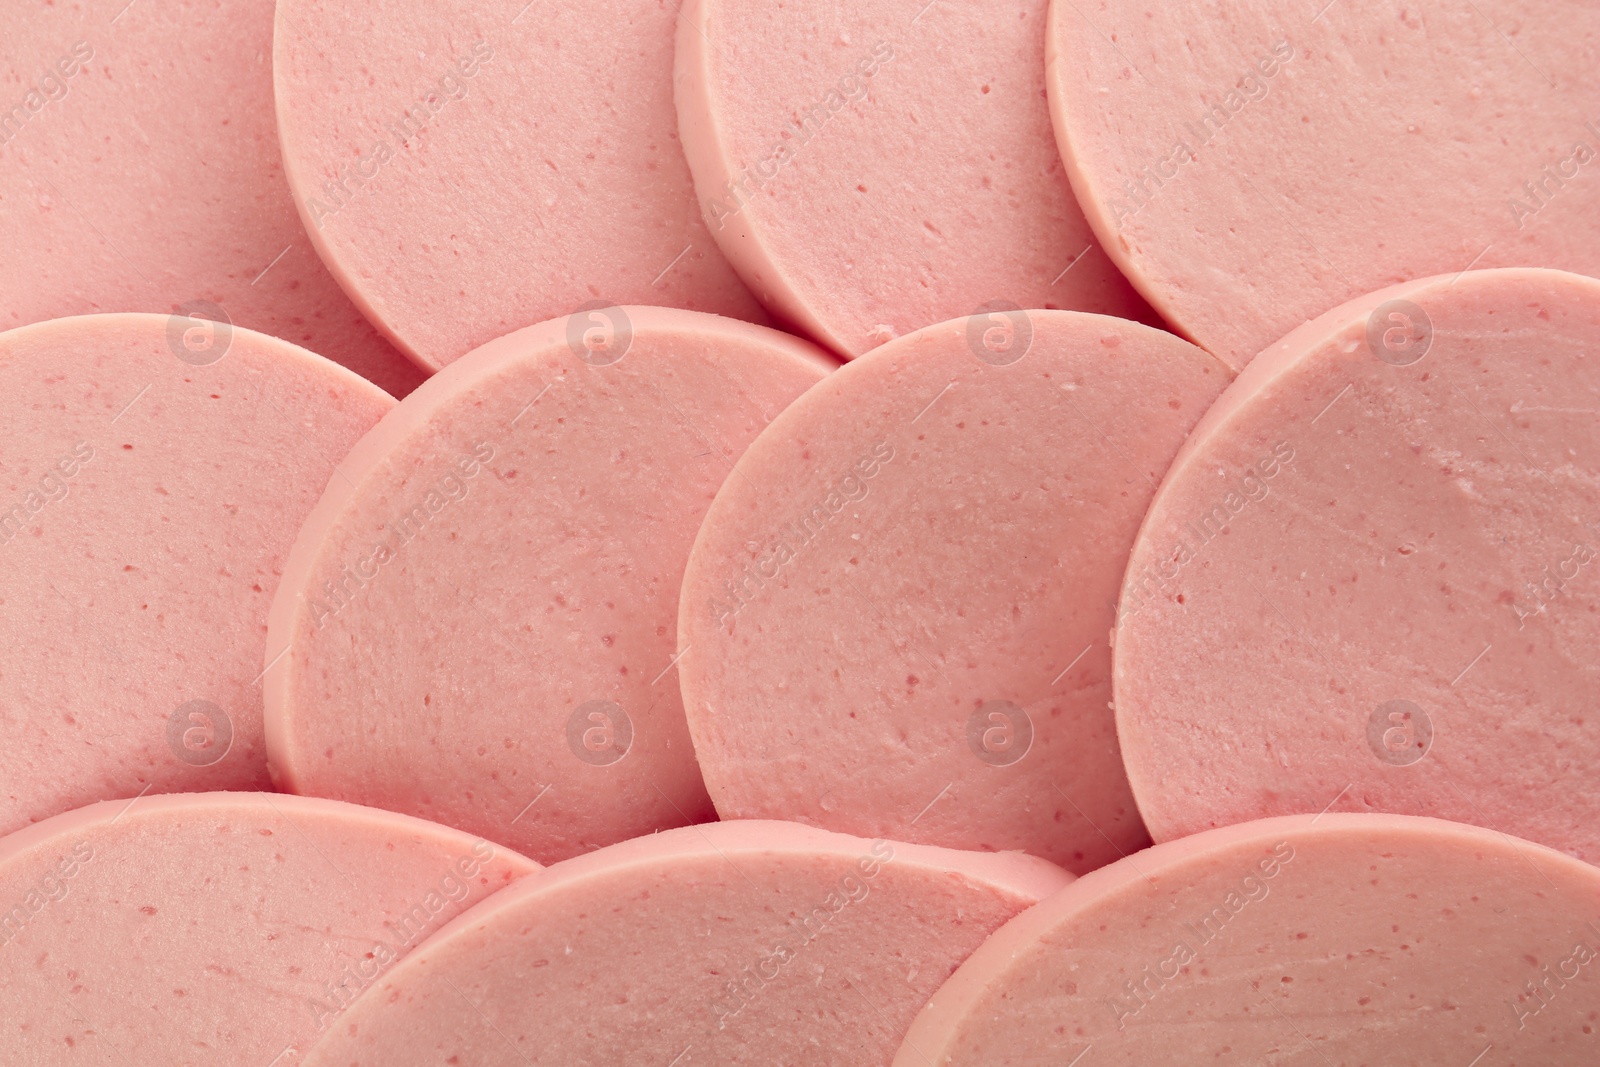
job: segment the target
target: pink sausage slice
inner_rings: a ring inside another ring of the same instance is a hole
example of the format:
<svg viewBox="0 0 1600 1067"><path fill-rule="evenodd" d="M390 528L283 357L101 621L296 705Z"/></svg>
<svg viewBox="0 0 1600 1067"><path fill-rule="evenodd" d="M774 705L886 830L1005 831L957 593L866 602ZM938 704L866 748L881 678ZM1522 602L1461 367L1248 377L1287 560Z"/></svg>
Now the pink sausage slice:
<svg viewBox="0 0 1600 1067"><path fill-rule="evenodd" d="M1477 1067L1586 1067L1593 1064L1600 1000L1600 871L1561 854L1484 829L1416 817L1331 813L1277 818L1224 828L1156 847L1087 876L1005 925L976 951L923 1008L893 1063L895 1067L1032 1067L1075 1063L1128 1067L1172 1064L1393 1065L1454 1064Z"/></svg>
<svg viewBox="0 0 1600 1067"><path fill-rule="evenodd" d="M1119 735L1139 807L1156 841L1265 815L1340 809L1431 815L1495 828L1600 862L1600 825L1593 791L1574 785L1600 776L1594 713L1600 690L1600 478L1600 280L1520 267L1419 281L1353 301L1307 324L1258 357L1201 422L1155 499L1129 563L1116 633L1115 691Z"/></svg>
<svg viewBox="0 0 1600 1067"><path fill-rule="evenodd" d="M374 330L320 261L295 210L276 139L271 68L273 5L265 0L223 4L210 0L162 0L158 3L7 3L0 73L0 242L8 257L0 273L0 331L53 318L105 312L191 312L290 340L345 365L399 397L421 382L423 374Z"/></svg>
<svg viewBox="0 0 1600 1067"><path fill-rule="evenodd" d="M1477 267L1544 266L1600 275L1600 117L1592 74L1600 44L1600 8L1590 0L1503 0L1422 8L1379 0L1233 0L1154 7L1146 0L1054 0L1047 37L1049 101L1057 139L1077 198L1104 249L1172 326L1236 367L1323 310L1390 284Z"/></svg>
<svg viewBox="0 0 1600 1067"><path fill-rule="evenodd" d="M1075 200L1053 147L1041 76L1046 0L929 5L926 0L866 0L852 5L799 0L779 4L745 0L687 0L678 23L676 68L679 127L704 217L712 235L759 298L794 326L849 358L922 327L971 313L984 306L1067 308L1159 322L1098 245Z"/></svg>
<svg viewBox="0 0 1600 1067"><path fill-rule="evenodd" d="M800 399L757 439L710 509L685 575L679 622L682 689L691 732L710 793L724 818L788 818L835 830L980 850L1026 849L1081 874L1147 843L1120 761L1109 703L1113 599L1135 532L1159 479L1188 432L1231 377L1212 357L1172 335L1123 320L1072 312L1020 311L948 322L892 342L847 366Z"/></svg>
<svg viewBox="0 0 1600 1067"><path fill-rule="evenodd" d="M452 1063L483 1065L649 1064L814 1067L843 1063L885 1067L923 1001L987 935L1011 917L1069 883L1070 876L1044 861L1018 854L983 855L844 836L782 822L744 822L682 828L627 842L552 867L494 897L453 923L368 990L304 1061L307 1067L400 1067Z"/></svg>
<svg viewBox="0 0 1600 1067"><path fill-rule="evenodd" d="M671 79L675 3L589 0L581 4L460 0L278 0L274 58L279 128L288 177L307 230L324 260L361 307L422 366L433 370L506 333L571 311L592 301L675 306L765 322L765 314L715 246L696 210L689 171L678 142Z"/></svg>
<svg viewBox="0 0 1600 1067"><path fill-rule="evenodd" d="M132 1063L182 1066L297 1065L320 1034L333 1031L345 1009L425 939L471 906L539 867L505 848L443 826L338 802L261 793L205 793L103 802L50 819L0 840L0 1040L5 1062L40 1066Z"/></svg>
<svg viewBox="0 0 1600 1067"><path fill-rule="evenodd" d="M0 334L0 737L0 833L99 800L156 792L262 788L268 783L261 708L266 613L295 533L350 446L393 406L393 399L354 374L289 343L246 330L180 316L121 314L55 320Z"/></svg>
<svg viewBox="0 0 1600 1067"><path fill-rule="evenodd" d="M276 782L287 789L385 807L466 828L550 862L657 829L713 817L684 720L674 667L683 651L676 634L678 590L691 543L713 496L755 434L834 365L814 346L766 328L683 310L632 307L602 309L528 328L486 345L428 382L360 442L302 530L270 614L267 670L268 742Z"/></svg>

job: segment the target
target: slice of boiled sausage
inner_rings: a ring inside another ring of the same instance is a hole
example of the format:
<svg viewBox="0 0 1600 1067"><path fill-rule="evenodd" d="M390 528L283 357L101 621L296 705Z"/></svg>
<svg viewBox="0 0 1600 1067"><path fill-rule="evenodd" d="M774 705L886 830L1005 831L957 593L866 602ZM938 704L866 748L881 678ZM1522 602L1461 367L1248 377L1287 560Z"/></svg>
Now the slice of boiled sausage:
<svg viewBox="0 0 1600 1067"><path fill-rule="evenodd" d="M620 844L554 866L475 907L372 986L304 1060L306 1067L406 1067L414 1065L632 1064L822 1067L843 1062L885 1067L922 1002L988 934L1014 915L1069 883L1070 876L1047 862L1019 854L985 855L844 836L784 822L735 822L677 829Z"/></svg>
<svg viewBox="0 0 1600 1067"><path fill-rule="evenodd" d="M999 311L926 328L855 360L802 397L757 439L710 509L686 571L679 620L685 709L710 794L726 818L788 818L836 830L981 850L1026 849L1081 874L1147 842L1119 758L1109 700L1113 601L1139 522L1169 461L1231 375L1214 358L1169 334L1124 320L1066 311Z"/></svg>
<svg viewBox="0 0 1600 1067"><path fill-rule="evenodd" d="M396 814L331 801L263 793L204 793L103 802L55 817L0 840L0 1039L6 1062L39 1066L129 1063L216 1067L297 1064L321 1033L331 1032L344 1010L410 951L462 912L538 866L511 851L461 832Z"/></svg>
<svg viewBox="0 0 1600 1067"><path fill-rule="evenodd" d="M160 5L119 1L112 4L8 4L0 66L0 147L0 248L7 252L0 278L0 331L59 317L112 312L196 313L293 341L353 369L398 397L416 386L424 374L374 330L319 259L294 207L277 142L272 78L273 3L220 4L207 0L164 0Z"/></svg>
<svg viewBox="0 0 1600 1067"><path fill-rule="evenodd" d="M1600 7L1588 0L1506 0L1427 7L1376 0L1228 0L1154 8L1145 0L1054 0L1050 14L1047 81L1056 135L1074 190L1102 246L1172 325L1237 368L1295 327L1331 307L1393 283L1477 267L1544 266L1600 275L1600 112L1593 87L1595 57L1600 51Z"/></svg>
<svg viewBox="0 0 1600 1067"><path fill-rule="evenodd" d="M741 0L689 0L678 22L676 67L679 128L709 230L759 298L798 328L847 356L998 300L1022 307L1065 308L1159 321L1099 247L1077 205L1052 142L1043 82L1045 0L1007 0L974 6L913 0L866 0L846 5L809 0L778 4Z"/></svg>
<svg viewBox="0 0 1600 1067"><path fill-rule="evenodd" d="M1573 786L1600 775L1594 716L1600 669L1600 281L1557 271L1515 268L1428 279L1373 294L1326 313L1258 356L1201 422L1157 494L1129 563L1116 632L1115 694L1120 740L1139 807L1156 841L1262 816L1337 808L1435 816L1492 827L1600 862L1600 826L1593 791Z"/></svg>
<svg viewBox="0 0 1600 1067"><path fill-rule="evenodd" d="M894 1061L894 1067L1032 1067L1079 1062L1119 1067L1202 1063L1312 1065L1399 1064L1572 1067L1592 1064L1600 1009L1600 913L1600 870L1555 852L1481 828L1416 817L1331 813L1268 819L1207 832L1156 847L1095 872L1011 921L980 947L924 1007Z"/></svg>
<svg viewBox="0 0 1600 1067"><path fill-rule="evenodd" d="M122 314L53 320L0 334L0 733L0 833L99 800L155 792L263 788L268 784L261 688L267 611L296 532L352 444L394 406L392 398L345 369L277 338L186 316Z"/></svg>
<svg viewBox="0 0 1600 1067"><path fill-rule="evenodd" d="M370 316L421 365L434 370L497 337L564 313L592 300L669 305L763 321L764 313L713 243L696 209L689 171L678 140L672 94L674 4L592 0L579 4L467 0L279 0L274 58L279 129L288 178L310 237L334 274Z"/></svg>
<svg viewBox="0 0 1600 1067"><path fill-rule="evenodd" d="M276 782L295 791L371 804L467 828L547 861L712 815L685 723L676 679L678 594L688 549L722 480L742 480L737 463L749 440L835 364L810 344L763 327L688 311L631 307L599 309L526 329L486 345L431 379L361 441L302 530L272 609L266 665L268 741Z"/></svg>

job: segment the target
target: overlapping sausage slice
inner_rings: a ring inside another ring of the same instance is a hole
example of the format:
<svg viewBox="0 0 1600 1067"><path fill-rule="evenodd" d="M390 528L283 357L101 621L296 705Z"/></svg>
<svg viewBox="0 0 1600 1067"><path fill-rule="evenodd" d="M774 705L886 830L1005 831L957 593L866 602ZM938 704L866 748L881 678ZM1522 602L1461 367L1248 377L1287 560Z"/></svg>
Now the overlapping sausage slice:
<svg viewBox="0 0 1600 1067"><path fill-rule="evenodd" d="M1201 422L1157 494L1129 563L1116 632L1115 693L1119 738L1140 810L1157 841L1252 818L1328 808L1431 815L1492 827L1595 861L1600 855L1594 793L1574 785L1600 775L1594 708L1600 689L1600 419L1600 281L1552 270L1506 269L1439 277L1379 292L1328 312L1259 355Z"/></svg>
<svg viewBox="0 0 1600 1067"><path fill-rule="evenodd" d="M679 128L708 230L757 295L794 327L850 358L894 338L999 301L1011 307L1064 308L1159 321L1098 245L1077 204L1053 146L1043 84L1045 0L1006 0L977 6L912 0L870 0L844 5L813 0L777 4L746 0L689 0L678 21L676 70Z"/></svg>
<svg viewBox="0 0 1600 1067"><path fill-rule="evenodd" d="M1570 857L1488 830L1421 817L1332 813L1239 824L1158 846L1087 876L1007 924L976 951L922 1010L894 1061L894 1067L1024 1067L1092 1062L1117 1067L1186 1063L1367 1064L1371 1063L1582 1066L1593 1062L1600 993L1593 970L1600 965L1600 870Z"/></svg>
<svg viewBox="0 0 1600 1067"><path fill-rule="evenodd" d="M1238 368L1292 329L1331 307L1394 283L1477 268L1535 266L1600 275L1600 127L1591 73L1600 43L1600 8L1587 0L1507 0L1435 8L1373 0L1232 0L1156 7L1145 0L1055 0L1049 13L1047 82L1055 132L1073 187L1101 245L1175 328Z"/></svg>
<svg viewBox="0 0 1600 1067"><path fill-rule="evenodd" d="M463 827L547 861L712 815L685 723L675 670L683 651L675 630L679 589L690 546L714 494L726 478L742 481L739 458L755 435L834 365L817 347L763 327L685 310L600 308L516 332L485 346L432 378L360 442L302 530L271 613L265 666L270 757L280 787L379 806Z"/></svg>
<svg viewBox="0 0 1600 1067"><path fill-rule="evenodd" d="M699 216L678 134L672 92L674 4L595 0L579 4L466 0L280 0L272 58L284 166L308 233L333 273L374 321L421 365L433 370L504 334L571 311L592 300L679 307L765 322L765 314L720 253Z"/></svg>
<svg viewBox="0 0 1600 1067"><path fill-rule="evenodd" d="M306 1067L405 1067L459 1062L482 1065L630 1063L817 1066L836 1064L887 1065L921 1003L985 937L1007 919L1070 882L1071 877L1049 863L1019 854L983 855L840 835L788 823L757 821L678 828L564 862L495 896L458 920L370 987L305 1060Z"/></svg>
<svg viewBox="0 0 1600 1067"><path fill-rule="evenodd" d="M110 800L61 815L0 839L0 1036L8 1062L45 1066L128 1062L216 1066L298 1064L318 1035L332 1031L345 1010L407 953L466 909L538 868L531 861L472 835L396 814L330 801L262 793L207 793Z"/></svg>
<svg viewBox="0 0 1600 1067"><path fill-rule="evenodd" d="M7 5L0 81L0 247L7 257L0 273L0 331L60 317L97 313L190 311L286 339L349 367L398 397L410 391L424 375L369 324L319 259L294 207L277 142L272 76L273 3L219 4L206 0L164 0L161 4L119 3L26 3Z"/></svg>
<svg viewBox="0 0 1600 1067"><path fill-rule="evenodd" d="M1147 842L1123 772L1109 701L1113 604L1129 550L1156 485L1185 437L1230 378L1220 362L1172 335L1124 320L1065 311L999 311L926 328L854 360L797 401L756 440L711 507L686 570L679 622L684 703L708 789L725 818L788 818L836 830L982 850L1024 849L1083 873Z"/></svg>
<svg viewBox="0 0 1600 1067"><path fill-rule="evenodd" d="M53 320L0 334L0 735L0 833L99 800L156 792L263 788L269 783L261 713L265 617L296 532L349 448L393 406L392 398L345 369L284 341L200 318L127 314Z"/></svg>

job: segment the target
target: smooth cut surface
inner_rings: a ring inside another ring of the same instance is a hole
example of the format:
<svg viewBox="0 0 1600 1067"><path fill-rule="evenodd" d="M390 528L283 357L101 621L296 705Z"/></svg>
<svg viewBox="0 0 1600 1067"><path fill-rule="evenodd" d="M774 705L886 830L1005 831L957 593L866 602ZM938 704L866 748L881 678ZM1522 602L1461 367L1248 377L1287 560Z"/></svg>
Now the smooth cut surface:
<svg viewBox="0 0 1600 1067"><path fill-rule="evenodd" d="M266 787L261 684L266 614L294 535L347 450L395 404L391 398L349 371L286 342L241 329L222 330L181 317L125 314L53 320L0 334L0 737L0 833L98 800L154 793Z"/></svg>
<svg viewBox="0 0 1600 1067"><path fill-rule="evenodd" d="M274 54L278 119L288 177L307 229L334 275L389 336L423 366L436 369L499 336L568 312L592 300L680 307L765 322L765 314L717 249L696 211L690 175L678 138L671 79L675 4L667 0L608 0L533 6L525 0L279 0Z"/></svg>
<svg viewBox="0 0 1600 1067"><path fill-rule="evenodd" d="M1477 1067L1584 1067L1595 1062L1600 1012L1600 871L1561 854L1484 829L1414 817L1333 813L1270 819L1209 832L1155 847L1085 877L1009 923L978 949L922 1010L893 1067L1024 1067L1080 1061L1126 1067L1173 1064L1259 1064L1304 1067L1459 1064Z"/></svg>
<svg viewBox="0 0 1600 1067"><path fill-rule="evenodd" d="M1600 275L1600 108L1592 76L1600 50L1600 8L1590 0L1501 0L1434 7L1365 0L1215 0L1202 4L1151 5L1147 0L1057 0L1051 6L1047 46L1049 99L1056 135L1074 190L1102 246L1172 326L1237 368L1284 335L1327 309L1388 285L1477 267L1540 266Z"/></svg>
<svg viewBox="0 0 1600 1067"><path fill-rule="evenodd" d="M547 862L663 828L713 817L684 721L676 677L678 592L690 546L713 496L755 434L834 365L815 346L763 327L688 311L631 307L554 320L495 341L434 376L357 446L300 534L271 613L267 664L268 741L275 780L284 788L398 810L479 832ZM602 357L583 345L603 335L616 346Z"/></svg>
<svg viewBox="0 0 1600 1067"><path fill-rule="evenodd" d="M1600 420L1600 282L1568 273L1517 268L1425 280L1364 297L1311 322L1259 356L1204 418L1158 492L1130 561L1116 633L1115 694L1119 735L1139 807L1156 841L1262 816L1336 809L1431 815L1497 829L1600 862L1600 823L1592 783L1600 772L1594 714L1600 690Z"/></svg>
<svg viewBox="0 0 1600 1067"><path fill-rule="evenodd" d="M976 850L1025 849L1082 874L1148 842L1122 769L1109 702L1113 603L1133 538L1157 483L1186 435L1231 377L1220 362L1169 334L1123 320L1070 312L1033 311L947 322L898 340L854 361L802 397L756 440L711 507L686 571L678 629L684 654L678 665L690 729L710 794L724 818L788 818L835 830Z"/></svg>
<svg viewBox="0 0 1600 1067"><path fill-rule="evenodd" d="M260 793L207 793L104 802L64 814L0 840L0 1057L29 1067L129 1063L198 1067L298 1064L320 1033L332 1031L345 1008L410 950L471 906L539 867L505 848L448 828L390 813L329 801Z"/></svg>
<svg viewBox="0 0 1600 1067"><path fill-rule="evenodd" d="M0 69L0 242L8 255L0 274L0 331L59 317L111 312L168 313L191 310L294 342L349 367L398 397L422 381L423 373L375 331L321 263L294 208L277 142L272 83L273 4L268 0L223 4L210 0L164 0L158 3L27 2L6 5Z"/></svg>
<svg viewBox="0 0 1600 1067"><path fill-rule="evenodd" d="M677 29L676 94L680 129L703 215L711 233L758 297L793 326L849 358L925 326L972 313L993 300L1013 306L1074 309L1160 323L1098 245L1074 198L1052 141L1042 78L1045 0L1006 0L979 5L927 4L925 0L868 0L848 5L802 0L776 4L745 0L688 0Z"/></svg>
<svg viewBox="0 0 1600 1067"><path fill-rule="evenodd" d="M682 828L625 843L551 867L465 914L371 988L306 1059L306 1067L402 1067L452 1063L483 1065L684 1064L886 1067L906 1028L925 999L988 934L1018 912L1065 886L1071 877L1044 861L1018 854L980 855L834 834L788 823L746 822Z"/></svg>

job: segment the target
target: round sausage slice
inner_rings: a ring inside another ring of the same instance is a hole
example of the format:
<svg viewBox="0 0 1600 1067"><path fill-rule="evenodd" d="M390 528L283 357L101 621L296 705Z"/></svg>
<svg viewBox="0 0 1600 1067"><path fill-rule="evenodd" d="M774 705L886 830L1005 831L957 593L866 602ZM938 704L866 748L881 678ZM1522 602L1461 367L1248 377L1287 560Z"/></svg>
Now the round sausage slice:
<svg viewBox="0 0 1600 1067"><path fill-rule="evenodd" d="M922 327L974 312L982 304L1083 310L1159 322L1097 243L1075 200L1053 146L1042 78L1046 0L1007 0L975 6L912 0L873 0L845 5L812 0L776 4L742 0L688 0L678 21L676 66L679 125L704 220L723 250L760 299L797 328L849 358Z"/></svg>
<svg viewBox="0 0 1600 1067"><path fill-rule="evenodd" d="M836 1064L886 1065L923 1001L987 935L1016 914L1070 882L1070 876L1044 861L1018 854L983 855L844 836L789 823L745 822L682 828L627 842L555 866L502 892L453 923L371 987L305 1059L305 1067L403 1067L450 1063L493 1065L607 1063L819 1066Z"/></svg>
<svg viewBox="0 0 1600 1067"><path fill-rule="evenodd" d="M750 439L833 365L815 346L763 327L678 309L603 308L526 329L491 343L432 378L360 442L302 530L271 610L266 671L269 749L276 782L290 790L390 808L472 830L548 862L651 831L713 817L684 721L675 668L683 649L676 632L678 594L688 550L719 484L745 478L736 464Z"/></svg>
<svg viewBox="0 0 1600 1067"><path fill-rule="evenodd" d="M192 313L282 337L348 366L395 395L405 395L424 374L380 335L339 287L316 253L293 205L276 139L271 65L273 6L269 1L224 6L207 0L164 0L159 4L117 0L94 4L14 3L6 9L4 54L0 60L0 245L9 255L0 276L0 331L59 317L108 312Z"/></svg>
<svg viewBox="0 0 1600 1067"><path fill-rule="evenodd" d="M1336 809L1431 815L1495 828L1600 862L1600 823L1593 793L1572 784L1600 777L1594 710L1600 682L1600 281L1555 271L1514 268L1430 279L1379 292L1328 312L1260 355L1203 419L1157 495L1128 565L1116 631L1115 696L1120 740L1139 807L1156 841L1262 816Z"/></svg>
<svg viewBox="0 0 1600 1067"><path fill-rule="evenodd" d="M268 781L261 708L266 614L294 535L348 449L394 405L391 398L353 373L284 341L199 318L123 314L53 320L0 334L0 735L0 833L102 799L156 792L264 788Z"/></svg>
<svg viewBox="0 0 1600 1067"><path fill-rule="evenodd" d="M977 850L1026 849L1081 874L1148 842L1122 769L1109 702L1113 601L1137 527L1160 478L1186 435L1231 377L1214 358L1169 334L1120 319L1061 311L1017 311L946 322L897 340L848 365L801 398L758 437L713 504L690 557L680 606L681 678L691 732L711 796L725 818L787 818L827 828Z"/></svg>
<svg viewBox="0 0 1600 1067"><path fill-rule="evenodd" d="M345 1009L411 950L463 911L539 867L509 850L449 828L399 815L330 801L262 793L208 793L146 797L98 803L39 823L0 841L0 1029L9 1062L46 1066L91 1063L235 1064L296 1065L320 1034L332 1031Z"/></svg>
<svg viewBox="0 0 1600 1067"><path fill-rule="evenodd" d="M1330 813L1276 818L1220 829L1162 845L1088 875L1007 924L974 952L921 1011L893 1062L894 1067L1024 1067L1081 1062L1118 1067L1189 1063L1525 1065L1577 1067L1593 1063L1600 990L1593 971L1600 966L1600 870L1551 850L1481 828L1406 816Z"/></svg>
<svg viewBox="0 0 1600 1067"><path fill-rule="evenodd" d="M583 4L466 0L279 0L274 55L279 130L288 178L311 240L342 284L393 340L423 366L433 370L506 333L565 313L592 300L674 306L765 322L764 313L718 250L697 213L689 171L677 137L671 78L675 4L588 0Z"/></svg>
<svg viewBox="0 0 1600 1067"><path fill-rule="evenodd" d="M1390 284L1477 267L1544 266L1600 275L1600 112L1594 108L1593 69L1600 46L1600 7L1587 0L1502 0L1429 9L1377 0L1227 0L1176 7L1156 18L1147 0L1054 0L1049 11L1047 84L1056 137L1078 200L1104 249L1176 329L1237 367L1297 326L1329 308Z"/></svg>

